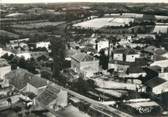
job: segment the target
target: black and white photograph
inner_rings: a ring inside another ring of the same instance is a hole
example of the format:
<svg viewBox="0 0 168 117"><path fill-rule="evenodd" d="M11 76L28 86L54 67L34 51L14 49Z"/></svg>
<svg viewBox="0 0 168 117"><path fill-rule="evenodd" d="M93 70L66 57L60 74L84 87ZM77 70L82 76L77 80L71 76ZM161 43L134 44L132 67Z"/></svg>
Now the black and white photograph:
<svg viewBox="0 0 168 117"><path fill-rule="evenodd" d="M0 0L0 117L168 117L168 0Z"/></svg>

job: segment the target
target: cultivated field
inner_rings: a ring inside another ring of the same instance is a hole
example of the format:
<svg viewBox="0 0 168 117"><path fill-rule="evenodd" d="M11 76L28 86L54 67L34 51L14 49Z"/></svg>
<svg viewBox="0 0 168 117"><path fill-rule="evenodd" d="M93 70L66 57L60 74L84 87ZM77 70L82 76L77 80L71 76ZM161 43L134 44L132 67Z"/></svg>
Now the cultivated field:
<svg viewBox="0 0 168 117"><path fill-rule="evenodd" d="M90 20L75 24L72 26L86 28L99 29L103 27L112 26L125 26L127 23L127 26L130 22L134 22L134 18L97 18Z"/></svg>
<svg viewBox="0 0 168 117"><path fill-rule="evenodd" d="M19 38L19 35L3 30L0 30L0 36L4 37L15 38Z"/></svg>
<svg viewBox="0 0 168 117"><path fill-rule="evenodd" d="M13 25L13 28L28 29L34 29L43 28L47 26L56 26L65 22L41 22L39 23L35 23L25 24L21 24Z"/></svg>

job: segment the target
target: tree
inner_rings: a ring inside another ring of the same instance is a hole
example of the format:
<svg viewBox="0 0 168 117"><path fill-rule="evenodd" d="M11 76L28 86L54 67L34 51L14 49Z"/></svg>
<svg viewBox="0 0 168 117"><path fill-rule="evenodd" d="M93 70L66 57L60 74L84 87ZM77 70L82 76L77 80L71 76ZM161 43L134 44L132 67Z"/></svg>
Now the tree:
<svg viewBox="0 0 168 117"><path fill-rule="evenodd" d="M60 72L63 68L63 66L65 58L65 41L63 36L56 37L52 36L50 39L51 43L51 47L53 59L54 60L53 67L53 73L54 77L59 78L60 74Z"/></svg>
<svg viewBox="0 0 168 117"><path fill-rule="evenodd" d="M99 61L99 65L102 66L102 69L108 69L109 56L108 58L107 54L106 56L104 50L101 50L100 53Z"/></svg>
<svg viewBox="0 0 168 117"><path fill-rule="evenodd" d="M12 102L11 98L7 98L7 102L11 105L9 106L12 106Z"/></svg>
<svg viewBox="0 0 168 117"><path fill-rule="evenodd" d="M41 77L45 78L49 80L51 80L52 77L52 73L48 71L41 71Z"/></svg>
<svg viewBox="0 0 168 117"><path fill-rule="evenodd" d="M24 57L21 57L19 61L19 67L24 68L25 68L26 64L26 61Z"/></svg>

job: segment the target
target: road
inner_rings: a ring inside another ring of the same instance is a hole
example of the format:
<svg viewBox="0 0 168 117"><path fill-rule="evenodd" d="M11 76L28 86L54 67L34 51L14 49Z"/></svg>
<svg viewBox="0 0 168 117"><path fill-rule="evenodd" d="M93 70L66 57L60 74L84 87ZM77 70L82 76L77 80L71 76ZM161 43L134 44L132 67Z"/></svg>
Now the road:
<svg viewBox="0 0 168 117"><path fill-rule="evenodd" d="M80 94L73 91L65 88L57 84L55 84L55 86L62 89L67 91L69 94L74 96L78 98L91 104L96 106L100 107L109 111L114 115L118 116L119 117L133 117L133 116L118 110L114 108L103 104L102 102L91 99L85 96L81 95Z"/></svg>

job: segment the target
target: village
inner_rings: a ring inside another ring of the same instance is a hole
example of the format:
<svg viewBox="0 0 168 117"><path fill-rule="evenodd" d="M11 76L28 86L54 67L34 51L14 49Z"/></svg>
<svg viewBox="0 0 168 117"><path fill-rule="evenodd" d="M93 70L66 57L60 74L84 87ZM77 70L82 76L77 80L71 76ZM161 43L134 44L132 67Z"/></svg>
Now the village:
<svg viewBox="0 0 168 117"><path fill-rule="evenodd" d="M0 83L0 117L92 117L168 117L168 15L167 13L168 9L167 4L162 4L162 8L155 4L146 5L146 4L103 4L85 3L82 4L76 3L70 5L66 4L26 4L21 6L18 4L0 4Z"/></svg>

